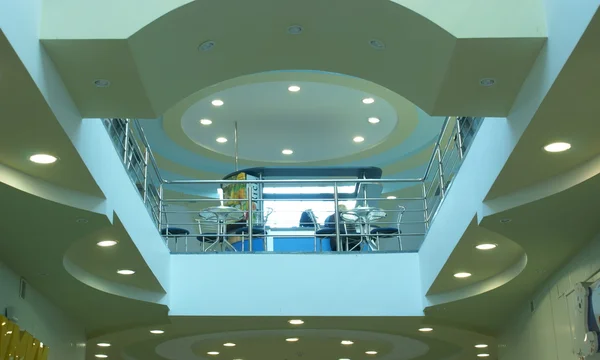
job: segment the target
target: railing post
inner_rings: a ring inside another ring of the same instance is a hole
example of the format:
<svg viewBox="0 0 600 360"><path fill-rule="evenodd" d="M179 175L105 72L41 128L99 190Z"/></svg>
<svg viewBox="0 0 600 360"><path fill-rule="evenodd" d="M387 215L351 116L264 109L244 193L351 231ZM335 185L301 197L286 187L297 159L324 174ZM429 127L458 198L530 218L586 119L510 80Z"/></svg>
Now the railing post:
<svg viewBox="0 0 600 360"><path fill-rule="evenodd" d="M457 143L459 156L461 160L462 160L464 156L463 149L463 142L461 130L460 117L456 117L456 128L455 126L457 133Z"/></svg>
<svg viewBox="0 0 600 360"><path fill-rule="evenodd" d="M143 187L144 185L143 192L143 201L145 205L147 201L148 173L149 153L147 146L145 149L144 158L144 180Z"/></svg>
<svg viewBox="0 0 600 360"><path fill-rule="evenodd" d="M429 226L428 217L428 208L427 195L426 182L427 181L423 180L422 185L423 202L424 210L424 216L425 232L427 232Z"/></svg>
<svg viewBox="0 0 600 360"><path fill-rule="evenodd" d="M340 226L339 219L338 198L338 186L337 182L334 182L334 207L335 223L336 237L337 251L342 251L342 243L340 237Z"/></svg>
<svg viewBox="0 0 600 360"><path fill-rule="evenodd" d="M252 242L253 234L253 224L252 191L252 187L251 183L247 183L249 184L246 184L247 191L248 209L248 231L249 247L249 251L252 252L253 250ZM243 244L243 237L242 239L242 246Z"/></svg>
<svg viewBox="0 0 600 360"><path fill-rule="evenodd" d="M124 148L123 158L123 162L125 165L126 169L128 169L127 159L128 153L129 133L129 121L127 118L125 121L125 136L123 148Z"/></svg>
<svg viewBox="0 0 600 360"><path fill-rule="evenodd" d="M158 229L160 233L162 227L163 221L162 216L163 218L163 184L160 184L159 189L159 194L158 208L159 216Z"/></svg>
<svg viewBox="0 0 600 360"><path fill-rule="evenodd" d="M436 149L436 153L438 160L439 173L440 187L440 195L442 199L445 198L445 184L443 170L442 158L441 149L439 145L439 143Z"/></svg>

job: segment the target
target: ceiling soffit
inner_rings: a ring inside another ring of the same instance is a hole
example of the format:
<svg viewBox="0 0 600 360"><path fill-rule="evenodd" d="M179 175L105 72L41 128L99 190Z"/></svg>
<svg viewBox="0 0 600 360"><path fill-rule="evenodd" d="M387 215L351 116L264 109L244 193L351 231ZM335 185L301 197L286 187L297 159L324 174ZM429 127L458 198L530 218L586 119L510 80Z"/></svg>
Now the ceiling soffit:
<svg viewBox="0 0 600 360"><path fill-rule="evenodd" d="M257 2L236 2L227 0L216 2L197 1L186 4L157 18L157 12L149 11L150 17L139 31L116 37L114 33L96 36L67 34L61 31L51 32L60 25L51 18L56 10L46 12L42 41L57 66L84 117L120 116L156 118L186 97L202 89L235 77L272 70L305 69L337 72L365 79L381 85L405 97L429 114L438 115L456 114L490 116L502 116L507 114L518 90L545 40L543 31L533 32L523 28L523 34L492 38L480 38L474 34L460 38L410 9L387 0L367 1L349 1L335 0L324 5L316 0L299 3L264 0ZM111 12L96 23L110 24L111 29L129 11L140 8L128 8L132 4L116 6L121 12L104 4ZM198 52L198 45L207 40L215 40L216 46L208 52ZM109 88L98 89L92 84L96 78L104 78L113 82ZM305 30L299 35L289 35L286 30L292 24L301 24ZM479 84L480 79L493 77L498 81L494 87L484 88ZM467 0L462 0L466 4L456 16L471 16ZM373 39L383 42L385 50L376 49L368 44ZM533 9L515 6L512 11L528 13ZM421 6L419 12L424 13L435 7ZM102 13L101 6L96 6L95 15ZM522 27L513 25L510 32L515 32ZM498 31L508 27L497 25ZM62 17L61 24L70 23ZM500 0L494 4L502 8Z"/></svg>

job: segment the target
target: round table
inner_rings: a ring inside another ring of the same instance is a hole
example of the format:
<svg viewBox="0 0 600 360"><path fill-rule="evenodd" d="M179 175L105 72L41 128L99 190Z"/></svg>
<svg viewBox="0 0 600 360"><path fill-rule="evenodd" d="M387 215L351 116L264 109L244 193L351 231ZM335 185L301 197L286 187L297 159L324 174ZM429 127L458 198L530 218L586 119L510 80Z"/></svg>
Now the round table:
<svg viewBox="0 0 600 360"><path fill-rule="evenodd" d="M354 223L358 225L361 238L361 244L364 240L372 250L374 248L370 245L375 245L375 249L378 249L378 244L371 244L372 241L369 238L371 229L370 228L371 221L376 221L386 217L387 213L383 209L375 207L365 206L359 206L351 210L342 213L341 216L345 221Z"/></svg>
<svg viewBox="0 0 600 360"><path fill-rule="evenodd" d="M220 205L203 209L199 214L200 217L207 221L217 223L217 239L222 239L224 243L233 249L233 246L229 242L224 235L226 234L226 225L229 223L238 221L243 219L245 212L237 208L228 206ZM218 241L208 247L206 250L208 250L218 242Z"/></svg>

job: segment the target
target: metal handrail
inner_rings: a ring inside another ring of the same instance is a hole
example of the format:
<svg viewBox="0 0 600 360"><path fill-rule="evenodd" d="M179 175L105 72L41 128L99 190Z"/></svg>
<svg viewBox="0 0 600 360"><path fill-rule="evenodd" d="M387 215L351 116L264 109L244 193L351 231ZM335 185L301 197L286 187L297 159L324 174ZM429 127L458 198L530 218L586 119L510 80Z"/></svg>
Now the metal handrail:
<svg viewBox="0 0 600 360"><path fill-rule="evenodd" d="M345 199L340 199L337 186L347 183L358 184L362 189L362 184L375 182L379 184L394 183L413 183L422 185L422 196L398 198L392 201L422 201L422 209L405 209L406 213L423 212L423 220L402 222L405 224L425 224L424 236L446 195L447 190L459 169L482 119L465 117L446 117L434 144L432 154L422 177L409 179L302 179L298 180L288 179L275 180L271 179L243 180L171 180L163 178L157 162L142 126L138 119L103 119L109 132L133 183L137 186L151 216L160 230L169 228L168 214L177 213L187 213L180 211L167 211L166 206L178 203L202 202L217 201L213 199L169 199L164 197L164 187L169 185L238 184L333 184L333 195L336 232L336 241L340 250L341 239L349 235L340 234L341 227L337 204ZM366 197L366 193L358 201L385 201L389 199ZM260 198L251 201L283 201L292 199L268 199ZM248 215L248 225L251 230L254 225L254 216ZM166 231L165 238L176 237ZM249 235L250 247L252 247L252 230ZM250 202L250 199L235 199L240 203L244 201ZM421 233L414 233L403 236L419 236ZM310 201L312 198L303 198L302 201ZM323 200L321 197L313 200ZM197 212L192 210L188 213Z"/></svg>

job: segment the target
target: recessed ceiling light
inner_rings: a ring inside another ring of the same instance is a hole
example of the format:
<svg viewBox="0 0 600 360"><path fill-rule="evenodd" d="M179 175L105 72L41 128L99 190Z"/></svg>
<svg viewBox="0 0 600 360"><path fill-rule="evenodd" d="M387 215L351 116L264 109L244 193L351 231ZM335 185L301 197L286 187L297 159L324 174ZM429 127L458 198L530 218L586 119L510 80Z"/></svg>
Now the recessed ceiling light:
<svg viewBox="0 0 600 360"><path fill-rule="evenodd" d="M109 347L112 345L109 343L98 343L97 346L102 347Z"/></svg>
<svg viewBox="0 0 600 360"><path fill-rule="evenodd" d="M211 104L216 107L219 107L225 104L224 103L223 101L219 99L216 99L211 101Z"/></svg>
<svg viewBox="0 0 600 360"><path fill-rule="evenodd" d="M544 145L544 149L545 151L554 153L557 152L562 152L570 149L571 148L571 144L564 142L555 142L557 143L552 143L545 146Z"/></svg>
<svg viewBox="0 0 600 360"><path fill-rule="evenodd" d="M476 246L476 249L481 250L491 250L496 248L497 246L496 244L486 243L482 244L480 244Z"/></svg>
<svg viewBox="0 0 600 360"><path fill-rule="evenodd" d="M396 199L396 196L390 195L392 196L387 196L387 199Z"/></svg>
<svg viewBox="0 0 600 360"><path fill-rule="evenodd" d="M150 330L150 333L153 334L157 335L162 334L164 334L164 330L156 329L152 330Z"/></svg>
<svg viewBox="0 0 600 360"><path fill-rule="evenodd" d="M105 79L98 79L94 81L94 85L99 88L105 88L110 86L110 81Z"/></svg>
<svg viewBox="0 0 600 360"><path fill-rule="evenodd" d="M76 222L81 224L85 224L89 222L87 219L82 218L78 218L77 220L76 218Z"/></svg>
<svg viewBox="0 0 600 360"><path fill-rule="evenodd" d="M512 219L508 218L504 218L499 221L502 223L508 223L512 221Z"/></svg>
<svg viewBox="0 0 600 360"><path fill-rule="evenodd" d="M108 358L108 356L104 354L96 354L95 357L98 358Z"/></svg>
<svg viewBox="0 0 600 360"><path fill-rule="evenodd" d="M496 81L494 79L490 78L485 78L480 80L480 85L485 87L489 87L494 85Z"/></svg>
<svg viewBox="0 0 600 360"><path fill-rule="evenodd" d="M480 353L482 354L477 354L478 357L489 357L490 355L486 353Z"/></svg>
<svg viewBox="0 0 600 360"><path fill-rule="evenodd" d="M201 119L200 122L200 124L205 125L210 125L212 124L212 120L208 119Z"/></svg>
<svg viewBox="0 0 600 360"><path fill-rule="evenodd" d="M288 27L287 31L289 34L296 35L302 33L303 29L302 26L298 25L293 25Z"/></svg>
<svg viewBox="0 0 600 360"><path fill-rule="evenodd" d="M385 48L385 44L381 41L376 39L373 39L369 41L369 44L374 48L378 50L382 50Z"/></svg>
<svg viewBox="0 0 600 360"><path fill-rule="evenodd" d="M349 360L351 359L345 358L341 358L338 360Z"/></svg>
<svg viewBox="0 0 600 360"><path fill-rule="evenodd" d="M296 85L291 85L293 86L289 86L288 89L291 92L296 92L300 91L301 88L300 87Z"/></svg>
<svg viewBox="0 0 600 360"><path fill-rule="evenodd" d="M362 100L363 104L372 104L376 101L374 99L369 97L370 98L365 98Z"/></svg>
<svg viewBox="0 0 600 360"><path fill-rule="evenodd" d="M376 117L369 117L368 120L369 123L374 124L378 124L380 121L380 119Z"/></svg>
<svg viewBox="0 0 600 360"><path fill-rule="evenodd" d="M135 272L134 270L124 269L120 269L122 270L118 270L117 273L123 275L131 275L135 274Z"/></svg>
<svg viewBox="0 0 600 360"><path fill-rule="evenodd" d="M421 332L429 332L433 331L433 328L429 327L424 327L419 329L417 329Z"/></svg>
<svg viewBox="0 0 600 360"><path fill-rule="evenodd" d="M363 142L364 141L364 137L360 136L357 136L353 138L353 141L357 143Z"/></svg>
<svg viewBox="0 0 600 360"><path fill-rule="evenodd" d="M460 273L455 273L454 276L456 278L467 278L471 276L473 274L466 272L458 272Z"/></svg>
<svg viewBox="0 0 600 360"><path fill-rule="evenodd" d="M354 344L354 342L349 340L342 340L341 343L343 345L350 345Z"/></svg>
<svg viewBox="0 0 600 360"><path fill-rule="evenodd" d="M486 344L479 344L475 345L475 348L486 348L489 346Z"/></svg>
<svg viewBox="0 0 600 360"><path fill-rule="evenodd" d="M29 160L32 162L39 164L51 164L57 161L57 157L47 154L36 154L31 156L30 156Z"/></svg>
<svg viewBox="0 0 600 360"><path fill-rule="evenodd" d="M97 243L97 246L102 247L110 247L115 246L118 242L114 240L104 240Z"/></svg>
<svg viewBox="0 0 600 360"><path fill-rule="evenodd" d="M376 355L377 353L377 351L369 350L370 351L366 351L365 354L370 355Z"/></svg>
<svg viewBox="0 0 600 360"><path fill-rule="evenodd" d="M304 324L304 321L299 319L292 319L288 321L289 324L294 325L299 325Z"/></svg>
<svg viewBox="0 0 600 360"><path fill-rule="evenodd" d="M219 355L219 352L215 351L210 351L206 353L209 355Z"/></svg>
<svg viewBox="0 0 600 360"><path fill-rule="evenodd" d="M286 341L289 342L296 342L300 339L298 338L286 338Z"/></svg>
<svg viewBox="0 0 600 360"><path fill-rule="evenodd" d="M293 154L293 150L289 149L284 149L283 151L282 149L282 154L286 155L290 155Z"/></svg>
<svg viewBox="0 0 600 360"><path fill-rule="evenodd" d="M216 44L216 42L211 40L209 40L200 44L198 48L199 51L208 51L212 49L213 49Z"/></svg>
<svg viewBox="0 0 600 360"><path fill-rule="evenodd" d="M236 345L237 344L233 343L227 342L229 343L224 343L223 346L228 347L235 347Z"/></svg>
<svg viewBox="0 0 600 360"><path fill-rule="evenodd" d="M223 137L220 137L215 140L219 143L226 143L228 141L227 138Z"/></svg>

